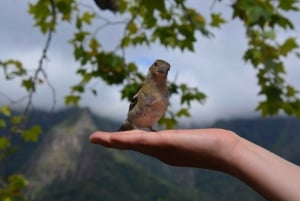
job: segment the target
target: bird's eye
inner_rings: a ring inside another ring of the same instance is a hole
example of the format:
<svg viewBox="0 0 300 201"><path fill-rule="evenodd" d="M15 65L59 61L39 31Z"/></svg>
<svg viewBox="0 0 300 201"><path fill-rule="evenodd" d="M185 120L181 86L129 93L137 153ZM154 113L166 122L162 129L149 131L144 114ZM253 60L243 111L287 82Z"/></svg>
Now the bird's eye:
<svg viewBox="0 0 300 201"><path fill-rule="evenodd" d="M157 63L155 61L154 66L157 66Z"/></svg>

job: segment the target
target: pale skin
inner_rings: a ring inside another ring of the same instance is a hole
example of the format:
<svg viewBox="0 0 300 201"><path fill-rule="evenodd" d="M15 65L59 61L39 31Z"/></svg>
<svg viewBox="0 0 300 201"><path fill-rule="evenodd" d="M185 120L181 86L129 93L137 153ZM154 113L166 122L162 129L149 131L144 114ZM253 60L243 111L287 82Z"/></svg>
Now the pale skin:
<svg viewBox="0 0 300 201"><path fill-rule="evenodd" d="M192 130L166 130L153 133L140 130L134 130L122 132L106 132L98 131L89 136L92 143L100 144L106 147L120 149L132 150L152 156L170 165L179 166L202 168L221 171L238 178L250 186L268 200L277 201L295 201L300 200L300 167L245 139L231 131L220 129L196 129Z"/></svg>

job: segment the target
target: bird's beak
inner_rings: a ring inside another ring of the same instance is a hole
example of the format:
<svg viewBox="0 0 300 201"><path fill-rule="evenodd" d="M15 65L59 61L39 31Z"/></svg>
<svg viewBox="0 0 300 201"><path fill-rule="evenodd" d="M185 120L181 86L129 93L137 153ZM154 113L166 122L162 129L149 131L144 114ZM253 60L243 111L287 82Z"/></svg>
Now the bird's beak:
<svg viewBox="0 0 300 201"><path fill-rule="evenodd" d="M160 68L156 71L162 74L168 74L169 69L165 68Z"/></svg>

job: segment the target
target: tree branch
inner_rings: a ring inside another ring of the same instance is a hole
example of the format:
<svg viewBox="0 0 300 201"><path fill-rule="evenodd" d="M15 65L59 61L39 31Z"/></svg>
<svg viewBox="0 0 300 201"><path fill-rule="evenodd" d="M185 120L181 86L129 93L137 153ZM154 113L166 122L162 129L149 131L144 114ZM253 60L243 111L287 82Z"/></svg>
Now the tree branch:
<svg viewBox="0 0 300 201"><path fill-rule="evenodd" d="M33 78L33 83L35 83L38 81L38 77L41 73L47 84L51 90L53 99L53 103L51 108L51 112L54 108L56 103L56 93L55 89L49 80L45 71L43 67L44 67L44 63L47 59L47 53L51 42L52 36L53 33L55 29L56 19L56 8L54 0L49 0L50 2L51 9L52 23L51 22L52 27L49 29L46 42L42 52L42 55L38 63L38 67L35 71ZM32 105L32 103L33 95L35 91L35 87L29 91L27 106L26 104L26 106L24 112L24 114L28 113Z"/></svg>

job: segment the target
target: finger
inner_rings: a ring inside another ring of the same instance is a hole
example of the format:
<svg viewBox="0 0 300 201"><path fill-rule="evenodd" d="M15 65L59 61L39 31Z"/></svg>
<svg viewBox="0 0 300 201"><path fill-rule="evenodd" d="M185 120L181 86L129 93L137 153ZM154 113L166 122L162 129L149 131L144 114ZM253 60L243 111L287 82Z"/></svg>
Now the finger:
<svg viewBox="0 0 300 201"><path fill-rule="evenodd" d="M100 131L96 131L98 132L94 132L89 138L89 141L92 143L96 144L100 144L107 147L110 147L111 141L110 143L111 139L110 141L110 136L112 133Z"/></svg>
<svg viewBox="0 0 300 201"><path fill-rule="evenodd" d="M157 139L158 136L156 132L149 132L141 130L131 130L133 131L121 132L111 136L111 142L113 143L122 144L130 146L143 146L152 144L156 144L158 140Z"/></svg>
<svg viewBox="0 0 300 201"><path fill-rule="evenodd" d="M146 135L148 132L140 130L130 130L132 131L114 132L108 132L98 131L92 134L89 138L90 142L93 143L100 144L107 147L123 149L130 149L141 144L147 144L146 140L147 136Z"/></svg>
<svg viewBox="0 0 300 201"><path fill-rule="evenodd" d="M106 143L113 144L125 144L146 145L157 145L161 143L159 142L164 142L168 141L168 137L172 137L173 139L174 134L179 133L181 132L178 129L177 131L165 130L157 132L151 132L140 130L131 130L129 131L115 132L111 132L97 131L91 135L89 139L92 143L103 144L103 143L108 144Z"/></svg>

